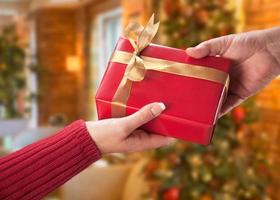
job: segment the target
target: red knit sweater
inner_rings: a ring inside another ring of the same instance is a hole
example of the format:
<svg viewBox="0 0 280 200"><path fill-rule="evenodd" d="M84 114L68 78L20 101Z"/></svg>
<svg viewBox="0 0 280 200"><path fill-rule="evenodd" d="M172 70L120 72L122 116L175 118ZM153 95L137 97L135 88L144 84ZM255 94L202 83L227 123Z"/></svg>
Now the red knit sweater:
<svg viewBox="0 0 280 200"><path fill-rule="evenodd" d="M4 157L0 158L0 200L15 200L22 199L26 200L33 199L40 199L58 187L86 168L101 157L101 153L87 131L84 121L80 120L73 123L52 136L30 145L22 149Z"/></svg>

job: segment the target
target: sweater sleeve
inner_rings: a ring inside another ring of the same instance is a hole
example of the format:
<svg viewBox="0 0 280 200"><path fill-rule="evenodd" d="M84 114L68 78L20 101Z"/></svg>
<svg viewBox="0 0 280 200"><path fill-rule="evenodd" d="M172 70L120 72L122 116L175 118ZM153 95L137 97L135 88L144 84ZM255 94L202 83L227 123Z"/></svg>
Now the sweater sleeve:
<svg viewBox="0 0 280 200"><path fill-rule="evenodd" d="M27 146L22 149L4 157L0 158L0 199L4 200L25 199L23 200L36 199L40 199L76 175L97 160L101 158L101 153L87 131L84 121L80 120L71 124L52 136Z"/></svg>

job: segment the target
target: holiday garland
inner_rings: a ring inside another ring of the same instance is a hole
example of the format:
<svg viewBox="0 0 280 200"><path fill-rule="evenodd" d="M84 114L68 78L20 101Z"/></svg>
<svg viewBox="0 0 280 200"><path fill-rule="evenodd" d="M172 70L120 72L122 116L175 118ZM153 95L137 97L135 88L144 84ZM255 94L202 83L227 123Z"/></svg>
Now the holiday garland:
<svg viewBox="0 0 280 200"><path fill-rule="evenodd" d="M18 92L25 87L25 76L24 71L25 67L25 52L23 47L19 43L19 39L16 33L15 26L6 26L2 31L0 35L0 107L4 108L4 116L0 116L6 118L11 118L20 117L20 113L16 110L15 101L17 97Z"/></svg>

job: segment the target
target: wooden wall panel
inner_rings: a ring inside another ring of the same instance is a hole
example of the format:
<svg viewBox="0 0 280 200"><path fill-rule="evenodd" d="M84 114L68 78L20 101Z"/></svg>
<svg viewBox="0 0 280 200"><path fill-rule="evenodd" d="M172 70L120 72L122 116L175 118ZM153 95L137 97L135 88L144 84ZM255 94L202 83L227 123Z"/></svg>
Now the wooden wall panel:
<svg viewBox="0 0 280 200"><path fill-rule="evenodd" d="M39 124L48 124L49 117L60 113L64 115L68 121L73 121L80 117L81 117L79 99L82 89L80 85L79 75L80 71L74 72L68 72L66 64L66 60L68 56L77 56L77 13L76 9L52 8L45 8L37 11L34 15L36 23L37 33L37 49L39 62L43 67L43 71L39 78L39 88L40 94L39 105Z"/></svg>

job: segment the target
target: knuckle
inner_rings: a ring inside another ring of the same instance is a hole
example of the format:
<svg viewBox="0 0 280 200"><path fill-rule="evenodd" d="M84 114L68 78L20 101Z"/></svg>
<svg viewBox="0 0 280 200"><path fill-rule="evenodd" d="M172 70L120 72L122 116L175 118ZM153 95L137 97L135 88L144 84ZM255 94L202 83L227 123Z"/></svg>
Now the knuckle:
<svg viewBox="0 0 280 200"><path fill-rule="evenodd" d="M119 125L117 128L117 132L120 134L125 134L127 132L127 128L128 127L124 126Z"/></svg>
<svg viewBox="0 0 280 200"><path fill-rule="evenodd" d="M153 114L151 110L150 109L146 109L148 110L144 110L146 111L144 112L140 115L140 119L143 123L144 122L152 118L153 118L154 115Z"/></svg>

